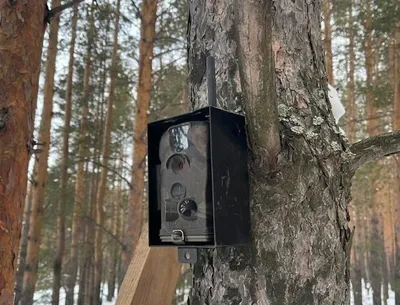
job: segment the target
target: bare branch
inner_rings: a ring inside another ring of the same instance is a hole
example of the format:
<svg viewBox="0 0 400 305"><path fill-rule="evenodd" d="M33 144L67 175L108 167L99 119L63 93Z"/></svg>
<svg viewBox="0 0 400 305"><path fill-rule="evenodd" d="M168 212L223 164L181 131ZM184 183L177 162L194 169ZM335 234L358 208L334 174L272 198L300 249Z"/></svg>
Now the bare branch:
<svg viewBox="0 0 400 305"><path fill-rule="evenodd" d="M131 2L136 12L136 16L139 20L140 19L142 18L141 14L141 10L140 9L137 5L134 0L131 0Z"/></svg>
<svg viewBox="0 0 400 305"><path fill-rule="evenodd" d="M93 224L101 229L111 237L119 244L120 244L121 248L124 249L126 247L124 243L115 235L111 232L104 226L100 224L97 223L94 219L89 216L84 216L84 218L92 222Z"/></svg>
<svg viewBox="0 0 400 305"><path fill-rule="evenodd" d="M354 171L366 163L372 161L379 159L383 157L398 153L400 152L400 130L397 131L381 134L377 136L368 138L360 141L350 146L350 150L355 156L351 163L350 169Z"/></svg>
<svg viewBox="0 0 400 305"><path fill-rule="evenodd" d="M77 5L84 1L85 0L74 0L64 4L57 7L52 8L48 13L48 17L49 19L56 15L56 14L60 13L65 10L75 5Z"/></svg>

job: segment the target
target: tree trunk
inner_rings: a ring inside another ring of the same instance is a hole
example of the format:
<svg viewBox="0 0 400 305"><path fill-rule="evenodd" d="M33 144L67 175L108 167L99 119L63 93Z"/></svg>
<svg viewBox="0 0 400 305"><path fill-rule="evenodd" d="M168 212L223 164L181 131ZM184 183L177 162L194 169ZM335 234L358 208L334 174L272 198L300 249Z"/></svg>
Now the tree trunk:
<svg viewBox="0 0 400 305"><path fill-rule="evenodd" d="M354 22L353 15L353 7L350 2L349 7L348 36L349 38L348 57L349 67L348 73L347 94L346 115L348 123L346 126L346 134L350 142L353 143L356 141L356 125L357 113L355 97L355 63L356 59L355 54L355 31L353 23ZM352 285L354 300L354 305L362 305L362 268L364 260L364 255L363 242L361 232L363 228L362 224L363 220L361 217L360 208L354 206L354 215L352 221L354 221L355 229L355 235L353 241L352 253L354 260L351 271Z"/></svg>
<svg viewBox="0 0 400 305"><path fill-rule="evenodd" d="M371 177L372 203L372 210L370 239L369 243L370 249L370 258L369 265L371 272L371 286L373 293L373 305L381 305L382 280L383 276L382 262L383 258L382 254L383 242L382 238L383 234L382 229L380 196L378 191L379 187L375 177ZM366 94L367 116L367 131L369 136L374 136L378 134L379 130L378 121L375 117L376 115L376 111L374 103L374 94L373 90L374 86L374 61L372 45L372 15L371 0L366 0L366 18L364 24L365 38L364 43L366 79L366 85L367 89ZM379 167L379 165L377 164L373 166Z"/></svg>
<svg viewBox="0 0 400 305"><path fill-rule="evenodd" d="M15 292L14 305L18 305L21 297L22 292L23 278L25 267L27 248L28 239L29 225L29 219L31 211L32 195L33 186L29 183L29 189L24 208L23 226L20 249L19 252L19 256L18 269L16 277Z"/></svg>
<svg viewBox="0 0 400 305"><path fill-rule="evenodd" d="M331 17L332 13L331 2L330 0L323 0L323 11L324 33L324 42L325 58L325 62L328 80L328 81L333 87L334 83L333 63L332 44L332 30Z"/></svg>
<svg viewBox="0 0 400 305"><path fill-rule="evenodd" d="M382 305L381 297L382 291L382 262L383 259L382 254L381 243L382 245L381 236L381 231L380 226L381 224L380 219L380 215L374 211L371 220L371 231L370 250L371 260L370 258L371 280L371 286L373 294L373 305ZM377 202L372 203L377 205Z"/></svg>
<svg viewBox="0 0 400 305"><path fill-rule="evenodd" d="M360 239L361 235L360 232L361 228L358 224L362 222L358 215L355 215L356 221L355 220L356 228L355 235L353 241L353 249L352 249L354 257L354 262L352 266L351 273L352 283L352 287L354 299L354 305L362 305L362 265L363 267L362 260L364 259L363 254L363 250L360 246Z"/></svg>
<svg viewBox="0 0 400 305"><path fill-rule="evenodd" d="M85 63L83 93L81 113L80 128L77 162L77 171L75 185L75 193L73 215L72 224L71 241L69 257L68 279L66 283L66 300L65 305L73 305L74 299L74 289L76 281L78 268L78 257L79 243L84 234L83 219L83 205L85 197L85 159L87 156L87 138L87 122L89 97L91 92L90 79L92 67L92 63L91 58L92 54L93 34L94 28L93 7L88 14L89 22L90 26L87 35L87 46Z"/></svg>
<svg viewBox="0 0 400 305"><path fill-rule="evenodd" d="M90 194L87 209L87 218L92 221L86 221L83 229L85 234L82 236L84 243L82 254L82 263L80 273L84 275L79 280L79 288L78 305L92 305L93 295L93 275L94 265L93 260L95 229L94 223L95 215L95 209L98 180L98 166L94 164L90 182ZM97 161L99 153L96 147L96 142L93 157L93 159ZM98 112L96 114L99 118Z"/></svg>
<svg viewBox="0 0 400 305"><path fill-rule="evenodd" d="M65 111L63 136L61 168L60 179L60 198L58 202L57 231L57 246L53 266L53 270L52 305L59 305L59 298L62 276L61 272L65 245L65 211L68 181L69 143L70 123L71 119L72 103L73 71L74 73L74 59L78 14L78 7L76 4L73 11L71 40L70 44L67 83L65 101Z"/></svg>
<svg viewBox="0 0 400 305"><path fill-rule="evenodd" d="M55 16L50 25L49 42L46 65L44 91L43 108L38 138L38 142L43 144L42 150L38 155L34 167L37 173L36 178L36 184L33 190L32 205L32 211L30 217L26 263L26 268L24 274L22 304L27 305L33 304L33 298L37 277L37 272L41 239L42 220L44 203L45 187L47 180L47 169L50 146L50 134L52 115L54 88L54 79L56 63L59 25L59 17ZM52 7L60 6L60 0L52 0Z"/></svg>
<svg viewBox="0 0 400 305"><path fill-rule="evenodd" d="M45 8L44 2L39 3L28 1L0 1L1 20L0 33L0 60L1 64L0 71L0 89L1 95L0 104L0 231L0 303L7 305L13 304L15 278L20 241L24 204L27 187L27 177L28 163L32 150L32 143L39 77L44 31L43 23Z"/></svg>
<svg viewBox="0 0 400 305"><path fill-rule="evenodd" d="M95 260L94 283L94 295L93 304L100 304L100 288L102 277L102 258L103 260L102 243L103 231L102 227L104 223L104 213L103 208L105 195L107 187L107 182L108 166L110 154L111 133L113 113L113 108L115 101L115 84L117 77L118 61L117 63L119 46L118 43L119 26L120 10L120 0L117 0L115 21L114 26L114 38L112 57L111 62L111 66L108 103L107 104L107 114L106 123L104 129L104 133L102 159L100 178L97 192L96 211L96 220L95 249Z"/></svg>
<svg viewBox="0 0 400 305"><path fill-rule="evenodd" d="M395 292L395 304L400 305L400 160L399 156L394 156L395 167L395 176L394 174L395 182L395 235L396 255L394 273L394 287L392 288ZM396 25L395 36L394 64L394 104L393 127L394 130L400 130L400 21L398 21Z"/></svg>
<svg viewBox="0 0 400 305"><path fill-rule="evenodd" d="M110 255L111 261L109 268L108 292L107 299L110 302L114 298L117 275L118 259L120 246L117 241L113 239L111 243ZM112 230L113 237L119 238L120 216L120 209L122 190L122 183L121 179L118 179L118 184L116 189L114 190L112 203L113 205ZM120 165L117 169L121 174L123 166L123 152L120 155ZM121 152L124 150L121 148Z"/></svg>
<svg viewBox="0 0 400 305"><path fill-rule="evenodd" d="M206 105L205 58L210 53L216 58L218 105L229 110L245 109L251 152L249 162L253 242L250 246L218 248L214 250L201 251L199 261L194 267L194 277L190 305L256 304L285 305L292 304L349 304L349 283L350 235L347 206L350 192L350 177L342 167L346 163L343 151L347 146L340 136L329 108L322 42L320 36L320 1L290 0L256 2L223 0L211 3L199 0L192 0L189 5L190 9L188 36L190 97L192 105L198 107Z"/></svg>
<svg viewBox="0 0 400 305"><path fill-rule="evenodd" d="M375 117L374 97L373 88L373 72L374 62L372 44L372 21L371 0L366 0L366 19L364 24L365 36L364 44L365 52L366 85L367 89L366 95L367 113L367 132L369 136L376 135L378 132L377 128L378 124L377 120Z"/></svg>
<svg viewBox="0 0 400 305"><path fill-rule="evenodd" d="M124 240L125 247L122 252L122 256L121 279L125 274L140 235L143 223L143 198L144 184L147 150L147 132L148 114L150 107L152 80L152 66L153 52L155 37L155 27L157 16L157 6L158 0L144 0L141 13L141 37L139 47L139 73L137 102L134 127L134 139L131 176L131 183L132 187L129 194L125 233Z"/></svg>
<svg viewBox="0 0 400 305"><path fill-rule="evenodd" d="M85 242L83 252L83 258L85 261L85 275L86 279L85 284L79 287L79 295L84 297L78 300L78 305L97 305L93 303L94 295L94 271L95 265L94 261L95 237L96 225L95 227L96 213L96 204L99 179L100 157L102 149L102 140L104 120L104 116L103 105L105 101L104 94L107 74L104 65L104 61L101 61L100 71L101 74L100 99L97 105L94 117L96 118L95 122L95 126L98 126L96 137L94 138L92 160L94 160L92 170L90 182L90 193L87 210L87 219L91 220L85 223Z"/></svg>
<svg viewBox="0 0 400 305"><path fill-rule="evenodd" d="M356 60L355 49L355 31L353 23L354 22L353 15L353 7L350 2L349 9L349 20L348 24L349 30L349 47L348 51L349 61L348 82L347 87L347 104L346 115L348 123L346 127L346 134L350 142L350 143L354 143L356 139L356 127L357 113L355 97L355 64Z"/></svg>

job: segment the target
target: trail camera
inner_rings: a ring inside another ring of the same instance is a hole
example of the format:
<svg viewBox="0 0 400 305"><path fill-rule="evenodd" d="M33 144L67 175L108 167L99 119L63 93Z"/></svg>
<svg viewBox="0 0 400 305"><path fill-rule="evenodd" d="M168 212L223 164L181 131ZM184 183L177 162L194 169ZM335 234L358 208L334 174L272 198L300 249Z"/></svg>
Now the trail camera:
<svg viewBox="0 0 400 305"><path fill-rule="evenodd" d="M197 260L197 248L249 244L251 236L247 159L247 143L244 116L219 109L213 106L209 106L190 113L148 124L148 163L149 185L149 246L178 246L178 254L180 262L193 263Z"/></svg>
<svg viewBox="0 0 400 305"><path fill-rule="evenodd" d="M210 179L209 136L208 123L199 121L192 121L173 126L163 133L159 144L160 170L160 189L161 221L160 239L164 242L173 242L179 244L187 242L207 242L213 240L212 208Z"/></svg>

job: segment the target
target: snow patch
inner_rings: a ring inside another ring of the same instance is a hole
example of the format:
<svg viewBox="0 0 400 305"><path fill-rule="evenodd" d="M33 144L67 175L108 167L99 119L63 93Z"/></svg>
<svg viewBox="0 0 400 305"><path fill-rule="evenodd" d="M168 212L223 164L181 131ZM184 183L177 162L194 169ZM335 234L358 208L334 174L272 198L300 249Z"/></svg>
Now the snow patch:
<svg viewBox="0 0 400 305"><path fill-rule="evenodd" d="M369 283L366 284L362 278L362 301L363 305L373 305L373 301L372 290ZM393 290L391 288L390 283L388 289L388 294L389 296L387 300L387 305L395 305L395 294ZM351 292L350 305L354 305L354 297L351 289ZM383 300L383 286L382 288L382 292L381 299ZM353 288L351 286L350 284L350 288ZM383 301L382 305L384 305Z"/></svg>
<svg viewBox="0 0 400 305"><path fill-rule="evenodd" d="M339 119L345 114L345 110L340 100L338 93L335 88L328 83L328 87L329 91L328 90L328 95L332 110L333 115L335 119L336 123L338 123Z"/></svg>

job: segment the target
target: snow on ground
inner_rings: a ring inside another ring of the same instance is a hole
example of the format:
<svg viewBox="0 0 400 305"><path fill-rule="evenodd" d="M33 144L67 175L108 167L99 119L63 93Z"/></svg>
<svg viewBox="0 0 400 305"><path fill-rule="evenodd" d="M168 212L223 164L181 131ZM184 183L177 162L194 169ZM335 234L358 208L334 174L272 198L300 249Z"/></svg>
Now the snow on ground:
<svg viewBox="0 0 400 305"><path fill-rule="evenodd" d="M34 295L35 305L47 305L51 304L51 296L52 292L50 288L49 290L37 291ZM115 305L116 303L116 298L115 296L111 302L107 302L107 294L108 292L107 285L103 285L102 288L101 294L102 298L102 305ZM65 305L65 300L66 294L65 289L62 288L60 291L60 305ZM78 295L78 290L79 290L78 286L75 286L74 293L74 299L75 304L77 303Z"/></svg>
<svg viewBox="0 0 400 305"><path fill-rule="evenodd" d="M35 292L34 298L35 302L35 305L46 305L51 304L51 290L46 290L44 291L39 291ZM364 280L362 280L362 285L363 289L362 293L363 299L363 305L373 305L372 296L372 290L369 284L365 285ZM107 291L107 285L102 285L102 305L116 305L116 297L110 302L106 301ZM388 305L395 305L395 296L394 291L392 291L389 284L389 294ZM65 290L61 288L60 295L60 305L65 305ZM77 302L78 286L75 286L75 303ZM182 304L186 304L187 300L186 297L189 291L185 291L185 298ZM353 295L351 292L351 300L350 304L353 305L354 301Z"/></svg>
<svg viewBox="0 0 400 305"><path fill-rule="evenodd" d="M362 293L362 297L363 305L373 305L372 292L372 290L369 283L368 282L366 286L364 280L362 280L362 288L363 286ZM387 304L390 305L395 305L395 295L393 290L392 292L390 285L389 286L389 296ZM354 303L354 298L352 292L351 295L351 300L350 304L353 305ZM383 295L382 298L383 300ZM382 304L383 305L383 301Z"/></svg>

